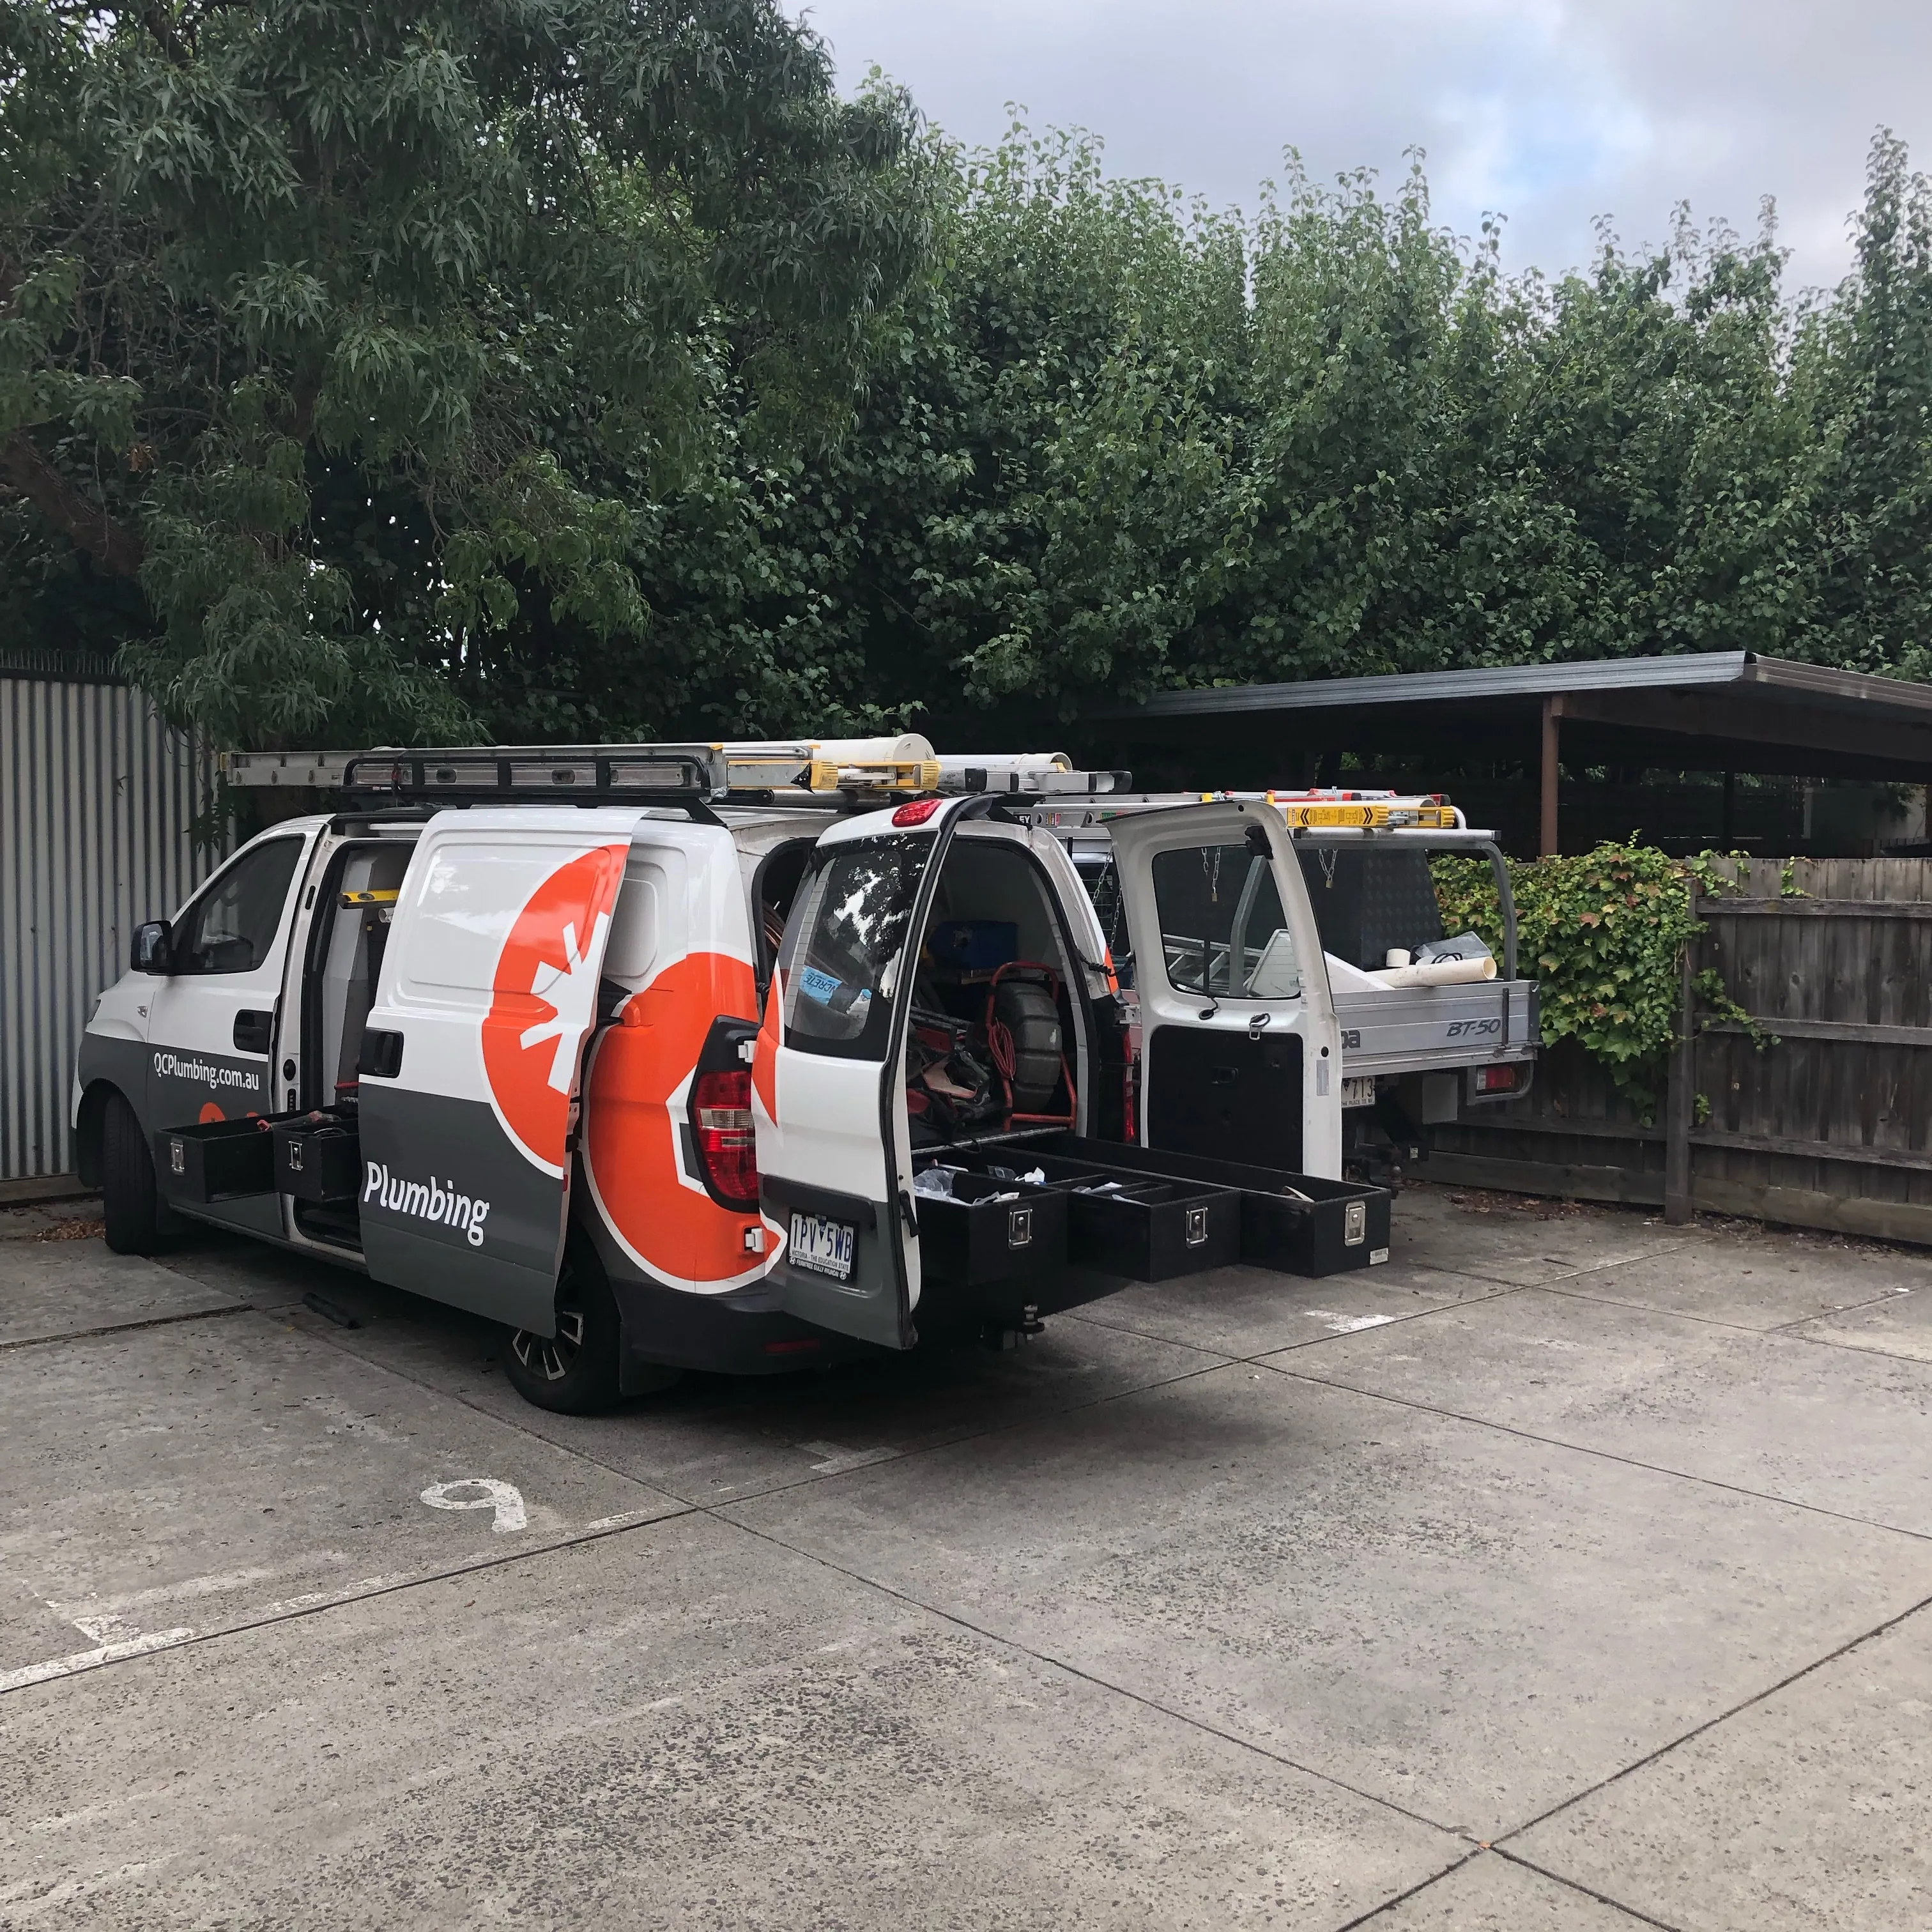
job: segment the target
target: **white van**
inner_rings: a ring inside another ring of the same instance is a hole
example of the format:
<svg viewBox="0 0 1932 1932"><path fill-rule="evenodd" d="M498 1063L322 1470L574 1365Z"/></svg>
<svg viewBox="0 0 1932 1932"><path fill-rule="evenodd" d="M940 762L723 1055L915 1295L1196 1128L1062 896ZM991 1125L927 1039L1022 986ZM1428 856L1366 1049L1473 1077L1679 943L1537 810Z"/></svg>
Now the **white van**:
<svg viewBox="0 0 1932 1932"><path fill-rule="evenodd" d="M130 972L100 996L82 1045L74 1102L85 1175L103 1186L110 1246L148 1252L182 1215L239 1229L486 1316L514 1331L506 1366L532 1402L584 1412L692 1369L771 1372L970 1329L1004 1339L1130 1280L1191 1272L1240 1258L1310 1273L1366 1264L1386 1253L1388 1195L1340 1183L1340 1040L1313 913L1279 811L1243 801L1148 812L1112 828L1127 921L1142 968L1134 994L1121 994L1088 896L1062 843L1024 821L1028 802L1124 781L1046 759L942 760L911 739L837 744L485 748L231 759L236 782L323 782L354 800L349 809L278 823L238 850L173 919L136 933Z"/></svg>

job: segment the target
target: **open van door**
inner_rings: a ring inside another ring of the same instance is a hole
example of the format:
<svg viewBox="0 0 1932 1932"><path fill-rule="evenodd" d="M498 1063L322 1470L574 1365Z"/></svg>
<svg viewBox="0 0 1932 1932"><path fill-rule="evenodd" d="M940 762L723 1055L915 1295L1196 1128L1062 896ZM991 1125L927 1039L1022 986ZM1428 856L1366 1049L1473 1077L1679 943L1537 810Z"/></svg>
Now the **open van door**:
<svg viewBox="0 0 1932 1932"><path fill-rule="evenodd" d="M546 1337L556 1333L555 1290L566 1228L584 1046L596 1022L601 966L639 812L628 808L524 808L446 811L431 819L418 842L400 891L358 1069L359 1228L370 1275Z"/></svg>
<svg viewBox="0 0 1932 1932"><path fill-rule="evenodd" d="M1282 814L1264 803L1226 801L1120 815L1108 823L1134 953L1143 1031L1140 1131L1147 1147L1337 1179L1341 1155L1340 1044L1318 929Z"/></svg>
<svg viewBox="0 0 1932 1932"><path fill-rule="evenodd" d="M918 950L944 856L960 818L986 808L986 799L927 799L840 820L819 838L794 902L766 1002L754 1064L754 1115L766 1234L778 1249L770 1280L785 1310L813 1324L892 1348L911 1347L922 1281L904 1080L905 1042Z"/></svg>

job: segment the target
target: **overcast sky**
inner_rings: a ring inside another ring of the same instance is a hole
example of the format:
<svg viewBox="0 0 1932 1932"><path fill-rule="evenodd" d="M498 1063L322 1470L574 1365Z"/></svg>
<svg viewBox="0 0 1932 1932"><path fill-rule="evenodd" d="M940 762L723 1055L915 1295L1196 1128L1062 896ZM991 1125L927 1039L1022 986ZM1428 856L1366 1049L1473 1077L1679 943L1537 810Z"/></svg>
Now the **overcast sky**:
<svg viewBox="0 0 1932 1932"><path fill-rule="evenodd" d="M1912 145L1916 164L1932 168L1932 0L788 0L831 40L848 88L875 62L910 88L930 118L969 144L998 140L1010 100L1024 104L1035 125L1080 124L1104 137L1111 172L1162 176L1222 203L1253 208L1256 182L1276 172L1282 147L1294 144L1318 176L1366 164L1393 177L1410 146L1424 147L1438 218L1472 234L1486 209L1506 214L1505 262L1559 272L1589 258L1593 218L1608 214L1627 244L1664 238L1675 202L1753 232L1762 196L1774 196L1793 284L1834 282L1849 263L1844 218L1860 198L1866 150L1875 128L1888 124Z"/></svg>

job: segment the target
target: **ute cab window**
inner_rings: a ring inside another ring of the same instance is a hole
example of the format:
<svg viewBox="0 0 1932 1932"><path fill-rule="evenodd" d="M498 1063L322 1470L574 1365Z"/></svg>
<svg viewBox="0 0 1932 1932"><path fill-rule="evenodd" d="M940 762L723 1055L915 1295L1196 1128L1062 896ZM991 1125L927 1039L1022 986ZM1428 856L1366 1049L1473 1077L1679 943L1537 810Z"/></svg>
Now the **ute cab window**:
<svg viewBox="0 0 1932 1932"><path fill-rule="evenodd" d="M1265 846L1250 842L1212 844L1159 852L1153 857L1151 871L1167 980L1176 991L1213 998L1290 999L1300 996L1300 968Z"/></svg>

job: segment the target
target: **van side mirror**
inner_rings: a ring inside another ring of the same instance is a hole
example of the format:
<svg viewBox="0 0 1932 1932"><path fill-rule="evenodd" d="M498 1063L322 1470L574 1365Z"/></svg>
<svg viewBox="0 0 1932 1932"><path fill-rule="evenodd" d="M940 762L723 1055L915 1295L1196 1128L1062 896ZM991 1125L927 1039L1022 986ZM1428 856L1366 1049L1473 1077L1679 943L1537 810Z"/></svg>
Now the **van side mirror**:
<svg viewBox="0 0 1932 1932"><path fill-rule="evenodd" d="M170 972L172 967L170 926L164 922L146 922L136 929L131 944L130 960L130 970L145 974L164 975Z"/></svg>

